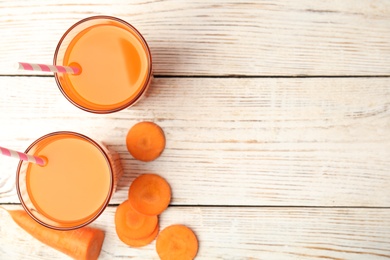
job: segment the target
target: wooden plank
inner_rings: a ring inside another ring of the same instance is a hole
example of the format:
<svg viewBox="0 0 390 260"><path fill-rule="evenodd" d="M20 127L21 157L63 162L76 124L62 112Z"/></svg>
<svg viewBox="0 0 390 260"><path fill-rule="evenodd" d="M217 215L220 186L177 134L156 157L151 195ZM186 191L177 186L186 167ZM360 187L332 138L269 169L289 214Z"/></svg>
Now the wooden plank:
<svg viewBox="0 0 390 260"><path fill-rule="evenodd" d="M320 1L303 0L295 1L267 1L263 0L252 3L237 0L157 1L136 0L130 1L77 1L55 2L47 0L31 1L0 1L0 57L3 67L0 71L1 75L18 73L7 68L13 61L25 61L41 63L52 63L55 47L64 32L74 23L89 16L104 14L116 16L133 24L144 35L152 50L155 73L159 75L390 75L390 2L385 0L337 1L332 0Z"/></svg>
<svg viewBox="0 0 390 260"><path fill-rule="evenodd" d="M134 107L110 115L97 115L85 112L71 105L57 89L54 78L28 77L0 77L1 94L0 99L0 145L22 151L35 139L50 132L65 130L76 131L103 142L119 153L125 172L112 203L118 203L127 197L128 186L137 175L148 172L155 172L165 177L171 183L174 193L173 205L281 205L344 206L390 206L389 173L390 143L389 78L278 78L246 79L156 78L147 96ZM144 163L134 160L126 150L125 137L130 127L138 121L155 121L164 129L167 139L166 149L160 158L153 162ZM18 202L14 186L17 161L6 157L0 157L0 202Z"/></svg>
<svg viewBox="0 0 390 260"><path fill-rule="evenodd" d="M192 208L172 207L162 214L160 218L160 225L161 229L173 224L181 223L191 227L199 239L200 249L196 259L361 259L390 259L390 209L382 209L282 208L223 208L196 207ZM68 259L66 256L38 242L16 226L6 212L1 209L0 218L0 258L5 257L12 259L24 259L28 256L30 260L37 259ZM114 220L115 207L109 207L93 225L104 230L106 234L100 259L119 259L129 257L133 259L159 259L155 250L155 242L141 249L132 249L120 242L115 233Z"/></svg>

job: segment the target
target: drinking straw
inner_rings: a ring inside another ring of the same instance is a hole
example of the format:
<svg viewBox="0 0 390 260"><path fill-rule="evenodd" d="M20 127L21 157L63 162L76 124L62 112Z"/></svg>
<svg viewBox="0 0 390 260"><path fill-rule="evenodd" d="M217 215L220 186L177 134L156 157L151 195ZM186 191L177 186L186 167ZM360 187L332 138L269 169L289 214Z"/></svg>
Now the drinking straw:
<svg viewBox="0 0 390 260"><path fill-rule="evenodd" d="M40 157L34 156L27 154L19 152L9 149L5 148L0 146L0 148L1 154L7 156L19 159L25 161L32 162L30 163L35 163L39 165L44 166L46 163L45 159L44 159Z"/></svg>
<svg viewBox="0 0 390 260"><path fill-rule="evenodd" d="M76 67L67 66L51 65L39 64L22 62L18 62L16 65L19 70L26 70L37 71L52 72L67 73L74 74L78 74L80 71L80 69Z"/></svg>

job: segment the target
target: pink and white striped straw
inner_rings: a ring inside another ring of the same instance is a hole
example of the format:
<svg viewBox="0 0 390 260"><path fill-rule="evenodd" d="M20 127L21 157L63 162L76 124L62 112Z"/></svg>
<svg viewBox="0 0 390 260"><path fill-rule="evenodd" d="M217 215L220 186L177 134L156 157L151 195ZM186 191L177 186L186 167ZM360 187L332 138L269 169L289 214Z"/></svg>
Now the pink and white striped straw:
<svg viewBox="0 0 390 260"><path fill-rule="evenodd" d="M69 73L72 74L79 74L80 70L79 68L75 67L67 66L51 65L39 64L22 62L18 62L16 66L20 70L40 71L47 72Z"/></svg>
<svg viewBox="0 0 390 260"><path fill-rule="evenodd" d="M7 156L19 159L20 160L31 162L31 163L35 163L39 165L44 166L46 163L45 159L44 159L40 157L34 156L27 154L19 152L9 149L5 148L0 146L0 148L1 154Z"/></svg>

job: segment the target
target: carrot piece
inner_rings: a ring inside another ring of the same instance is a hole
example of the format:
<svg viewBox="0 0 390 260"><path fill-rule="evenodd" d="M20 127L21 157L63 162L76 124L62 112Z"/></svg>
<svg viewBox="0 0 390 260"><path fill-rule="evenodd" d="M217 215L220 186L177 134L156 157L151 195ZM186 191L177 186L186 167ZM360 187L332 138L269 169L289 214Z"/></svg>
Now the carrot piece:
<svg viewBox="0 0 390 260"><path fill-rule="evenodd" d="M157 238L156 245L156 250L161 259L163 260L167 259L172 260L177 260L192 259L196 256L198 249L198 241L194 233L191 229L186 226L182 225L171 225L160 232Z"/></svg>
<svg viewBox="0 0 390 260"><path fill-rule="evenodd" d="M128 200L126 200L118 206L115 215L115 225L118 237L120 233L124 235L130 239L142 239L150 236L155 230L158 225L158 216L147 216L140 213L133 209L133 208Z"/></svg>
<svg viewBox="0 0 390 260"><path fill-rule="evenodd" d="M165 179L160 176L156 174L144 174L137 177L132 183L130 187L128 195L128 199L135 210L143 214L151 216L158 215L164 211L168 206L170 202L171 198L171 191L170 187L168 183Z"/></svg>
<svg viewBox="0 0 390 260"><path fill-rule="evenodd" d="M7 210L14 221L23 229L35 238L41 242L75 259L84 259L88 260L97 259L100 253L105 235L103 231L99 229L88 227L83 227L78 229L67 231L61 231L48 228L38 223L34 220L23 210Z"/></svg>
<svg viewBox="0 0 390 260"><path fill-rule="evenodd" d="M145 246L149 244L155 239L158 234L159 230L159 226L157 225L155 229L152 234L151 234L147 237L139 239L131 239L126 236L126 234L122 233L123 232L119 229L115 230L117 231L117 234L120 240L126 244L132 247L141 247Z"/></svg>
<svg viewBox="0 0 390 260"><path fill-rule="evenodd" d="M154 160L160 156L163 151L165 147L166 142L164 133L162 129L156 124L152 122L141 122L134 125L129 131L126 138L126 142L127 148L130 153L135 159L146 162Z"/></svg>

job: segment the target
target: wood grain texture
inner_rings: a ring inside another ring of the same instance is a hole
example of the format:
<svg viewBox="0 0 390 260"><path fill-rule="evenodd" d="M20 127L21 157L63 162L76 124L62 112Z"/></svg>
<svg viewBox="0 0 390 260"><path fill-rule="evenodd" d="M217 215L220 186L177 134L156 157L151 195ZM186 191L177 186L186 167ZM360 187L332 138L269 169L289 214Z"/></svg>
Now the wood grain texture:
<svg viewBox="0 0 390 260"><path fill-rule="evenodd" d="M179 223L184 224L192 228L200 241L200 249L196 259L321 259L390 259L390 209L329 209L300 208L211 208L195 207L191 208L171 207L160 216L160 225L162 229L169 225ZM0 210L0 259L68 259L66 256L40 243L16 226L5 211ZM120 242L115 232L114 221L115 207L109 207L92 225L104 230L106 235L101 254L99 259L120 259L124 258L139 259L159 259L155 250L155 242L141 249L130 248Z"/></svg>
<svg viewBox="0 0 390 260"><path fill-rule="evenodd" d="M264 78L260 79L160 78L154 80L146 97L133 107L117 113L106 115L91 114L75 108L62 96L55 84L54 78L30 77L0 77L0 119L2 126L0 133L0 145L22 151L36 138L53 131L68 130L79 132L103 142L118 153L124 167L124 173L112 203L118 203L127 197L127 189L131 181L140 173L153 172L163 175L171 184L174 194L172 204L177 205L250 205L325 206L390 206L390 176L388 172L390 164L390 97L389 78ZM160 158L153 162L144 163L134 160L126 150L125 139L127 132L134 123L147 120L156 122L164 129L167 139L166 149ZM17 161L6 157L0 157L0 202L18 202L14 185Z"/></svg>
<svg viewBox="0 0 390 260"><path fill-rule="evenodd" d="M63 33L74 23L85 17L103 14L116 16L129 22L141 31L151 47L155 74L161 75L390 75L390 2L385 0L351 0L339 1L335 0L315 1L308 0L290 1L277 0L273 1L263 0L252 3L238 0L156 1L137 0L131 1L51 1L47 0L33 1L0 1L0 59L2 67L0 74L27 74L9 69L9 64L16 61L24 61L40 63L51 63L56 46Z"/></svg>

